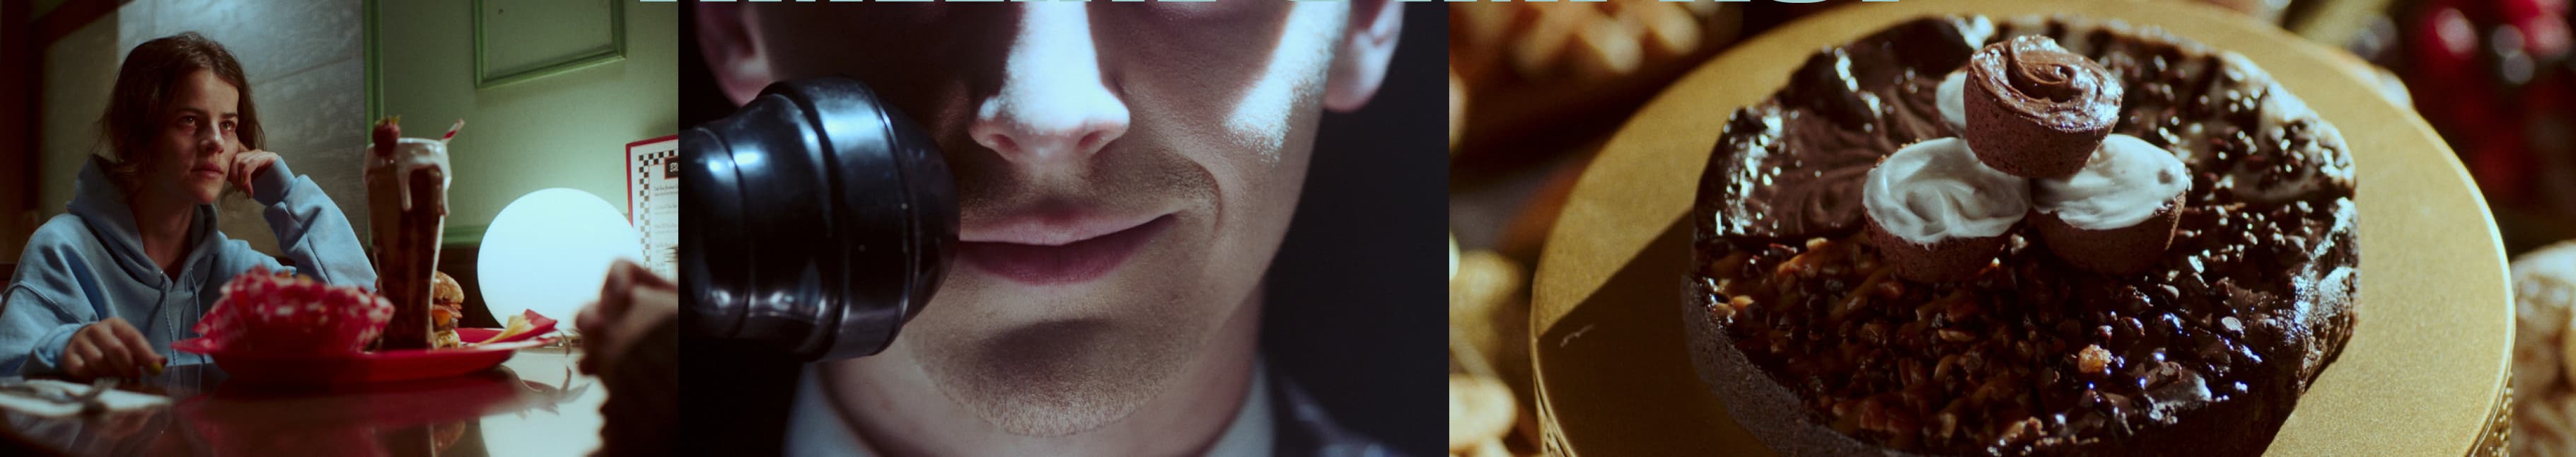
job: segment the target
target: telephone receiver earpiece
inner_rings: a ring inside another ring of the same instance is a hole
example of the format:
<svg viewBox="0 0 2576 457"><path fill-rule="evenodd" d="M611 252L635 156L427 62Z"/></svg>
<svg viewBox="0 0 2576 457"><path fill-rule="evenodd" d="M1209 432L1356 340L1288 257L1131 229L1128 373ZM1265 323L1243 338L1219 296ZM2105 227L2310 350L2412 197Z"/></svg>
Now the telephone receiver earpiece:
<svg viewBox="0 0 2576 457"><path fill-rule="evenodd" d="M878 354L893 341L902 325L921 312L945 275L958 234L959 214L953 178L932 138L862 83L842 76L775 82L732 115L684 130L680 136L683 215L679 258L684 330L694 336L740 341L814 362Z"/></svg>

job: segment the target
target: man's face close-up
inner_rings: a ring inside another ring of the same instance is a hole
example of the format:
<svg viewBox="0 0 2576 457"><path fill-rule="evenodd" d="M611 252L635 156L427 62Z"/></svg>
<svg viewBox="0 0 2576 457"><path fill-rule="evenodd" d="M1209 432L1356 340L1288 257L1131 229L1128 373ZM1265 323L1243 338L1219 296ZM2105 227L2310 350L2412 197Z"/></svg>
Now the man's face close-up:
<svg viewBox="0 0 2576 457"><path fill-rule="evenodd" d="M1212 2L1102 5L1062 4L708 10L715 20L738 20L739 31L701 28L710 66L727 95L739 105L772 81L832 75L860 78L934 134L957 178L962 222L957 262L933 300L883 356L865 360L869 369L917 370L952 400L1006 431L1030 435L1075 434L1117 421L1168 387L1185 366L1202 357L1251 357L1205 351L1225 323L1259 310L1249 305L1284 235L1300 191L1351 4L1318 2Z"/></svg>

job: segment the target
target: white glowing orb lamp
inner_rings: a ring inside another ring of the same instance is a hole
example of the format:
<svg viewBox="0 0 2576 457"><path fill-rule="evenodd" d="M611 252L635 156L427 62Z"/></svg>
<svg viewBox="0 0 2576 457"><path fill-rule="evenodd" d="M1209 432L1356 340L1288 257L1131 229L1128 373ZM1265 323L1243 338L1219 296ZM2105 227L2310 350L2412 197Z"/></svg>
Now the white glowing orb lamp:
<svg viewBox="0 0 2576 457"><path fill-rule="evenodd" d="M506 323L510 317L529 309L556 321L558 330L571 330L576 312L598 299L606 274L616 258L642 263L640 236L624 215L608 202L587 192L564 188L550 188L526 194L506 206L490 223L478 252L477 267L481 293L496 322Z"/></svg>

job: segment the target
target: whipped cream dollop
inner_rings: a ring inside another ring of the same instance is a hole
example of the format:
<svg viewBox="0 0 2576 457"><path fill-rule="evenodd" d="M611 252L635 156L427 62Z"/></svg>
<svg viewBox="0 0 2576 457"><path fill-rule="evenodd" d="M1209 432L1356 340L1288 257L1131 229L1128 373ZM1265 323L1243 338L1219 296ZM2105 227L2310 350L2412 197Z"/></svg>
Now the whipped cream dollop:
<svg viewBox="0 0 2576 457"><path fill-rule="evenodd" d="M1936 106L1946 124L1956 132L1964 132L1966 127L1965 114L1965 93L1966 71L1963 69L1950 72L1936 88Z"/></svg>
<svg viewBox="0 0 2576 457"><path fill-rule="evenodd" d="M2040 211L2050 213L2074 227L2089 230L2104 230L2128 227L2148 219L2168 201L2190 189L2191 179L2185 164L2171 153L2136 137L2122 134L2111 134L2106 137L2084 166L2076 174L2063 179L2039 179L2034 183L2036 202Z"/></svg>
<svg viewBox="0 0 2576 457"><path fill-rule="evenodd" d="M1990 168L1974 156L1966 142L1957 138L1940 138L1907 145L1885 159L1868 173L1863 190L1863 204L1870 218L1888 233L1913 243L1930 244L1953 238L1977 238L2003 235L2029 211L2029 187L2025 179Z"/></svg>
<svg viewBox="0 0 2576 457"><path fill-rule="evenodd" d="M1997 30L1995 24L1988 18L1981 16L1970 16L1966 17L1953 17L1949 20L1957 29L1965 45L1972 49L1981 47L1994 36Z"/></svg>

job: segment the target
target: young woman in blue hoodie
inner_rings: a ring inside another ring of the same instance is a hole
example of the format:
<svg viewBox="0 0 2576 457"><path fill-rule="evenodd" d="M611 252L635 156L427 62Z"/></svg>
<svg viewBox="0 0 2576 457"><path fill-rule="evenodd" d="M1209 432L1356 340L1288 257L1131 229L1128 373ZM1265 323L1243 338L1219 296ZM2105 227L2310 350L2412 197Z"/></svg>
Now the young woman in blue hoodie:
<svg viewBox="0 0 2576 457"><path fill-rule="evenodd" d="M68 213L53 217L32 235L14 278L0 298L0 374L56 374L76 379L141 376L166 364L204 363L203 356L170 351L172 342L196 336L191 327L220 296L220 287L234 276L258 267L302 273L331 284L375 287L376 275L347 219L311 179L294 175L277 154L262 150L264 138L241 66L222 45L190 32L139 44L122 62L100 129L109 155L90 159L80 172ZM215 204L227 186L239 188L264 207L264 215L291 267L217 231Z"/></svg>

